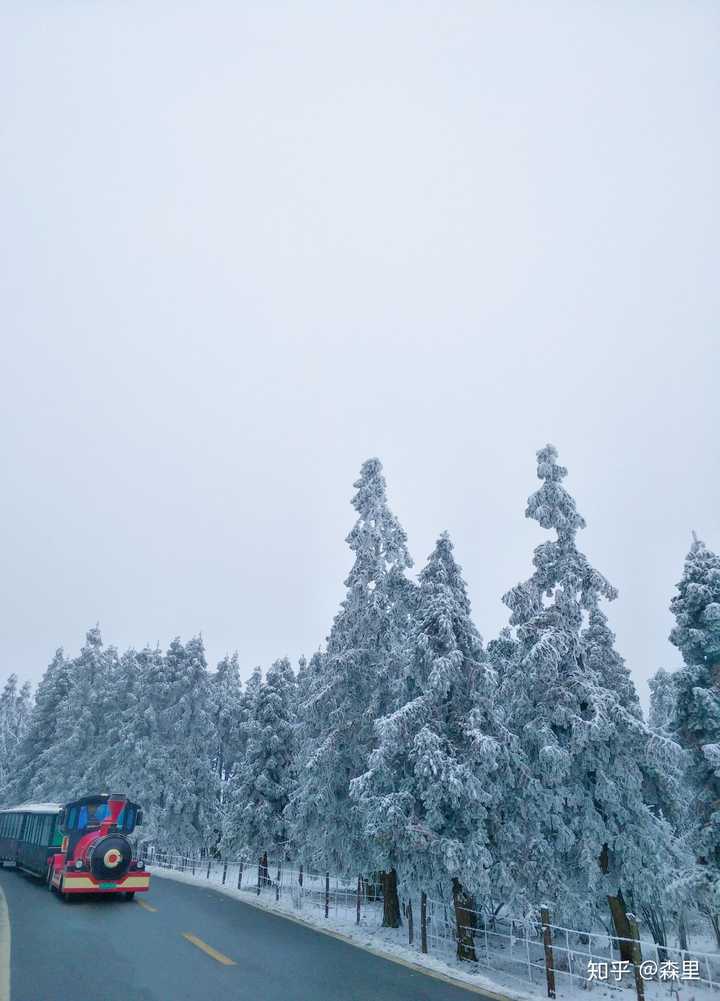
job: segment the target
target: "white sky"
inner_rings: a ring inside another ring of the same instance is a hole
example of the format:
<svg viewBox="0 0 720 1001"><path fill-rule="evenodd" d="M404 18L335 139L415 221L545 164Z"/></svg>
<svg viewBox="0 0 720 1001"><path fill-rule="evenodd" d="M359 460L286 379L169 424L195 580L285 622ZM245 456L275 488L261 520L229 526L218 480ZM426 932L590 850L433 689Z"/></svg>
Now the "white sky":
<svg viewBox="0 0 720 1001"><path fill-rule="evenodd" d="M211 665L237 647L245 673L282 655L310 654L324 639L343 593L353 483L362 460L377 453L385 465L390 497L420 567L440 530L449 528L468 579L476 621L487 640L507 621L501 593L530 574L532 549L545 534L524 518L526 497L535 487L535 450L552 440L570 471L567 483L589 525L579 544L621 591L609 614L644 700L648 674L679 659L666 638L672 622L667 608L693 529L720 548L718 417L718 127L720 14L715 3L305 2L4 2L0 14L0 328L2 339L0 681L12 670L37 681L58 644L74 654L97 619L107 641L123 647L204 633Z"/></svg>

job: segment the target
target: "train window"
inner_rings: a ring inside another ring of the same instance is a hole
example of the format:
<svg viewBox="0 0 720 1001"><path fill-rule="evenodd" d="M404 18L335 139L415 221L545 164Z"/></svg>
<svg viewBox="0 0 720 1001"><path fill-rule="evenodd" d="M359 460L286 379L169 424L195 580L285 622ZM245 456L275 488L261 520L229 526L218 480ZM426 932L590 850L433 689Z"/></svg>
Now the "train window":
<svg viewBox="0 0 720 1001"><path fill-rule="evenodd" d="M100 822L108 817L109 812L107 804L102 803L98 804L90 803L90 804L81 806L79 813L78 824L78 829L84 829L88 824Z"/></svg>
<svg viewBox="0 0 720 1001"><path fill-rule="evenodd" d="M51 838L50 845L58 848L62 845L63 835L60 829L59 817L55 817L53 820L53 824L51 828Z"/></svg>
<svg viewBox="0 0 720 1001"><path fill-rule="evenodd" d="M0 816L0 837L6 837L6 828L8 827L8 823L9 815L5 814Z"/></svg>
<svg viewBox="0 0 720 1001"><path fill-rule="evenodd" d="M69 812L68 817L66 823L66 827L68 830L72 830L76 829L77 817L77 807L72 807Z"/></svg>

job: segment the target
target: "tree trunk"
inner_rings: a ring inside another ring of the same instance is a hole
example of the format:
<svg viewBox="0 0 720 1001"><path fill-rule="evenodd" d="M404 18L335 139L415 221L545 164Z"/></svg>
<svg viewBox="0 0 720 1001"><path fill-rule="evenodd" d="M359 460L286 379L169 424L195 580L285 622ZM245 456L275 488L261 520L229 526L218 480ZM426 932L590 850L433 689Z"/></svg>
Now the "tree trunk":
<svg viewBox="0 0 720 1001"><path fill-rule="evenodd" d="M267 852L264 852L259 861L258 870L258 887L263 887L269 885L270 881L268 869L268 865Z"/></svg>
<svg viewBox="0 0 720 1001"><path fill-rule="evenodd" d="M427 931L427 895L423 890L421 896L421 951L424 955L428 952Z"/></svg>
<svg viewBox="0 0 720 1001"><path fill-rule="evenodd" d="M618 947L622 960L633 964L633 949L631 941L631 931L627 916L627 911L621 891L619 891L617 896L608 896L608 901L615 930L618 941Z"/></svg>
<svg viewBox="0 0 720 1001"><path fill-rule="evenodd" d="M397 874L394 868L387 872L384 872L382 877L383 893L383 917L382 926L387 927L396 928L400 927L402 923L401 919L400 906L397 889Z"/></svg>
<svg viewBox="0 0 720 1001"><path fill-rule="evenodd" d="M681 911L678 918L678 930L679 946L682 951L688 951L689 947L688 940L687 925L684 911Z"/></svg>
<svg viewBox="0 0 720 1001"><path fill-rule="evenodd" d="M477 962L474 943L474 935L476 928L477 917L474 897L466 891L458 879L453 877L452 890L456 921L457 939L457 958L461 960Z"/></svg>
<svg viewBox="0 0 720 1001"><path fill-rule="evenodd" d="M708 915L713 929L716 940L717 945L720 950L720 915L711 913Z"/></svg>

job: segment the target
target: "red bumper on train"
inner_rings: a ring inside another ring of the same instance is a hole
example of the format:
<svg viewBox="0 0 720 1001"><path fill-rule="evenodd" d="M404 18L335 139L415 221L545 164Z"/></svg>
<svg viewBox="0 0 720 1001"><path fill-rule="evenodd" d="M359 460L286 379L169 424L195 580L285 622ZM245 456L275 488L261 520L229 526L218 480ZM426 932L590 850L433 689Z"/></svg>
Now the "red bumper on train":
<svg viewBox="0 0 720 1001"><path fill-rule="evenodd" d="M61 892L71 894L89 894L94 893L101 894L145 892L149 890L150 880L150 874L143 870L132 870L119 879L103 881L95 878L90 872L73 870L60 871L56 869L53 874L52 881L53 886Z"/></svg>

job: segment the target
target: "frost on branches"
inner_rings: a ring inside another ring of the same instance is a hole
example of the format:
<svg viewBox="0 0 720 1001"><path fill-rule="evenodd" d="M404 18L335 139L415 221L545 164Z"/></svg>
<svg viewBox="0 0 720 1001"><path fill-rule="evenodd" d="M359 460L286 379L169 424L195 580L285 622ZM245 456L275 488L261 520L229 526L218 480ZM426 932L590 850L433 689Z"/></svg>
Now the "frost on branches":
<svg viewBox="0 0 720 1001"><path fill-rule="evenodd" d="M385 712L412 611L413 587L404 573L413 564L407 549L405 532L388 506L382 466L377 458L363 463L352 503L359 516L347 539L355 560L346 582L347 593L334 622L325 650L304 682L304 700L301 708L299 782L291 807L294 843L307 845L312 863L339 871L357 872L368 859L359 808L349 794L350 782L366 770L369 755L375 744L374 719Z"/></svg>
<svg viewBox="0 0 720 1001"><path fill-rule="evenodd" d="M683 577L671 602L671 610L677 622L669 638L682 654L685 665L674 676L676 697L672 727L687 753L686 782L691 802L687 838L697 864L695 875L697 890L712 922L720 946L720 611L720 558L695 536L686 560Z"/></svg>
<svg viewBox="0 0 720 1001"><path fill-rule="evenodd" d="M272 665L249 705L246 723L246 740L243 757L236 764L229 783L224 823L223 846L226 851L249 853L251 857L267 851L278 861L286 855L288 841L286 809L294 788L295 774L295 731L293 719L296 681L289 661L284 657Z"/></svg>
<svg viewBox="0 0 720 1001"><path fill-rule="evenodd" d="M576 535L586 525L562 483L567 471L557 463L557 451L549 445L537 453L540 489L529 498L526 514L555 536L535 548L533 576L504 595L518 639L514 657L505 666L499 701L510 738L509 748L517 776L516 794L501 806L513 853L504 860L520 903L533 910L545 899L555 902L555 911L593 922L606 897L631 900L635 889L651 892L666 880L672 859L670 826L645 798L646 780L656 769L650 751L651 734L642 719L632 683L614 646L614 638L600 609L600 601L615 599L616 591L576 546Z"/></svg>
<svg viewBox="0 0 720 1001"><path fill-rule="evenodd" d="M484 659L480 635L473 623L466 589L448 534L442 534L420 575L414 626L409 642L397 709L376 721L377 747L370 753L368 770L351 784L352 797L357 801L376 867L396 871L405 890L415 890L439 883L460 893L465 883L474 891L488 892L492 860L488 817L499 801L495 777L498 746L492 735L493 676Z"/></svg>

